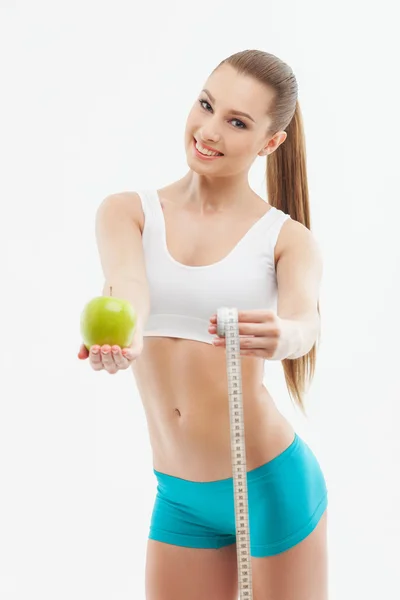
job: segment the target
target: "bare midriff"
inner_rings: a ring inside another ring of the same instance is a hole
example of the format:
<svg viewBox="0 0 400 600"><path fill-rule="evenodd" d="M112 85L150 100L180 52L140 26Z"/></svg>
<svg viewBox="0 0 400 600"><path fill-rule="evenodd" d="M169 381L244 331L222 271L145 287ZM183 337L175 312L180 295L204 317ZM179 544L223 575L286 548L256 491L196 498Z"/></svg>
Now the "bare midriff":
<svg viewBox="0 0 400 600"><path fill-rule="evenodd" d="M145 411L153 456L153 466L157 471L192 481L211 481L232 477L228 392L225 349L202 342L179 338L157 337L145 337L143 352L133 364L132 369ZM251 470L271 460L285 450L294 440L294 430L277 408L264 383L264 359L251 357L241 357L242 382L247 468Z"/></svg>

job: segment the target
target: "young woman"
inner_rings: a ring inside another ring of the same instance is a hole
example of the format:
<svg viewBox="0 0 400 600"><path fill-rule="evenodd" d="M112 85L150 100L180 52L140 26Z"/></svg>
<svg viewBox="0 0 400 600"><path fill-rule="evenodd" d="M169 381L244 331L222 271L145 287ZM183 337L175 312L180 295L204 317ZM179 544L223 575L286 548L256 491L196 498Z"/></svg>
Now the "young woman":
<svg viewBox="0 0 400 600"><path fill-rule="evenodd" d="M327 487L315 455L279 411L263 382L265 360L281 360L290 395L304 411L303 396L314 372L317 342L320 330L319 297L322 268L320 252L310 230L305 147L296 79L291 69L275 56L253 49L230 56L212 72L189 113L185 133L185 148L189 170L183 178L159 190L115 193L101 203L96 218L97 239L105 280L103 294L129 299L139 315L138 327L131 348L92 347L89 354L82 345L78 357L89 358L92 368L114 373L131 365L145 409L153 455L154 473L158 483L147 548L146 567L146 599L151 600L233 600L237 598L237 566L225 344L216 334L216 314L219 307L230 306L238 308L241 355L254 600L327 600ZM252 191L248 181L248 171L257 157L267 157L268 203Z"/></svg>

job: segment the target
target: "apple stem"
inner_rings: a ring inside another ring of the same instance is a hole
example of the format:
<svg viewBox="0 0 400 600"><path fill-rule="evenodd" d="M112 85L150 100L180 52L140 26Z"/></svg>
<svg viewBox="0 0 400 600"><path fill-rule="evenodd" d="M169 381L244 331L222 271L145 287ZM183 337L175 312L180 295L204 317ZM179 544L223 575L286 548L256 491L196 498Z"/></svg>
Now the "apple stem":
<svg viewBox="0 0 400 600"><path fill-rule="evenodd" d="M110 286L110 296L112 296L112 286Z"/></svg>

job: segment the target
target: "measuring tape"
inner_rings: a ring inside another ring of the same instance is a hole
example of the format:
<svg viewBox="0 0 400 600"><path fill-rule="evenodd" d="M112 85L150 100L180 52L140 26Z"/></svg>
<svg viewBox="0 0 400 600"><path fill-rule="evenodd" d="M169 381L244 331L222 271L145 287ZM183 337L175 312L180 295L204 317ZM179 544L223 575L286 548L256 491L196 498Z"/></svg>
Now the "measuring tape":
<svg viewBox="0 0 400 600"><path fill-rule="evenodd" d="M253 600L252 581L252 570L250 550L250 535L248 505L247 477L244 420L242 388L239 329L238 320L238 312L236 308L224 308L217 310L217 334L221 337L225 337L229 403L231 452L232 467L234 490L234 500L236 531L236 537L239 595L240 600Z"/></svg>

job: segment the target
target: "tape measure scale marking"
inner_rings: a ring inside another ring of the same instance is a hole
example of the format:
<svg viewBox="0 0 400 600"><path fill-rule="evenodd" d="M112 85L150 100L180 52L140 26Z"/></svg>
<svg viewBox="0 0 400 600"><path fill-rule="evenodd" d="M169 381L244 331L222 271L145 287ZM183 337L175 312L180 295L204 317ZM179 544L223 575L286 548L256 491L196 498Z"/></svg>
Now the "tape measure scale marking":
<svg viewBox="0 0 400 600"><path fill-rule="evenodd" d="M248 503L247 472L242 385L239 329L238 320L238 312L236 308L221 307L217 312L217 334L221 337L225 337L226 357L229 404L232 472L234 491L234 498L238 578L240 600L253 600L252 583L252 570L250 550L250 533Z"/></svg>

